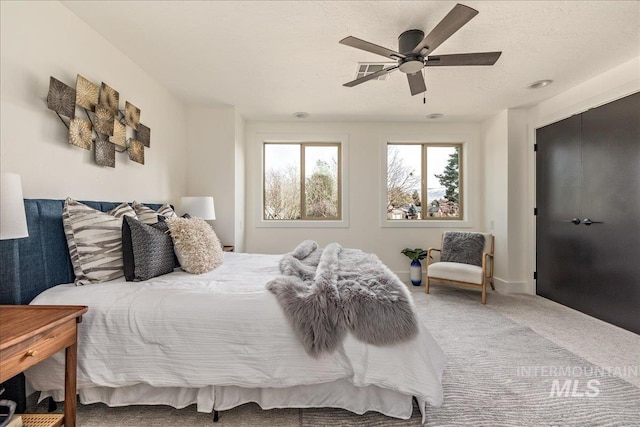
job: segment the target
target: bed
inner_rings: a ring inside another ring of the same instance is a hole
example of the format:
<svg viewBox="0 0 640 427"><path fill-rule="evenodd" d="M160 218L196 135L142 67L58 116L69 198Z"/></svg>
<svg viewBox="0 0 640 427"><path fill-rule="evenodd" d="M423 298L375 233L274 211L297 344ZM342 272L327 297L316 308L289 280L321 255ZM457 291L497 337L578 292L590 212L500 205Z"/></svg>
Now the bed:
<svg viewBox="0 0 640 427"><path fill-rule="evenodd" d="M61 219L63 200L25 200L30 237L2 247L3 265L13 265L11 285L2 296L4 303L88 305L89 309L79 327L78 346L78 393L82 404L101 402L111 406L142 404L167 404L179 409L195 403L200 412L222 411L249 402L257 402L263 409L293 407L338 407L360 414L369 411L376 411L395 418L411 418L414 397L418 402L424 418L427 405L439 406L442 402L441 378L445 362L442 350L420 323L417 335L408 341L388 346L377 346L364 343L348 333L336 351L312 357L305 351L273 294L266 289L267 282L279 274L280 255L225 253L224 264L201 276L178 271L142 282L127 282L122 278L98 284L75 286ZM64 399L64 355L58 354L25 372L28 382L45 397L52 396L57 402ZM117 203L82 202L103 211L113 208Z"/></svg>

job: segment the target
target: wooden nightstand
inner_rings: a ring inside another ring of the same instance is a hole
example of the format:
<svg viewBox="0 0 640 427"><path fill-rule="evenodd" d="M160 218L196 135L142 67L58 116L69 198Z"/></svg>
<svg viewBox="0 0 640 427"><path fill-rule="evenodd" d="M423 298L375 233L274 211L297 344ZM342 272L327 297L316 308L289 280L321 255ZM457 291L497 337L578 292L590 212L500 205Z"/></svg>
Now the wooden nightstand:
<svg viewBox="0 0 640 427"><path fill-rule="evenodd" d="M0 340L0 383L5 381L63 349L66 353L65 374L65 393L64 426L69 427L75 427L76 413L77 337L77 325L81 320L82 315L87 312L88 306L49 306L1 305L0 310L0 322L2 326Z"/></svg>
<svg viewBox="0 0 640 427"><path fill-rule="evenodd" d="M228 252L234 252L235 247L233 246L223 246L223 251Z"/></svg>

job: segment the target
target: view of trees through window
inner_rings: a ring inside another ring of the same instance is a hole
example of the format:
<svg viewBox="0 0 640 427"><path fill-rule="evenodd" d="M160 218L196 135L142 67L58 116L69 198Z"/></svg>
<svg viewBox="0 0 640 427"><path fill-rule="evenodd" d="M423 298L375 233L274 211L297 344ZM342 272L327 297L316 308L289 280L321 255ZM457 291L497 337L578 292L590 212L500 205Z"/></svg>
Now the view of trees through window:
<svg viewBox="0 0 640 427"><path fill-rule="evenodd" d="M462 148L461 144L395 144L387 144L387 219L391 220L404 219L418 220L423 219L462 219L460 181L460 157Z"/></svg>
<svg viewBox="0 0 640 427"><path fill-rule="evenodd" d="M341 218L340 193L340 145L336 143L264 143L264 219L271 220L333 220Z"/></svg>

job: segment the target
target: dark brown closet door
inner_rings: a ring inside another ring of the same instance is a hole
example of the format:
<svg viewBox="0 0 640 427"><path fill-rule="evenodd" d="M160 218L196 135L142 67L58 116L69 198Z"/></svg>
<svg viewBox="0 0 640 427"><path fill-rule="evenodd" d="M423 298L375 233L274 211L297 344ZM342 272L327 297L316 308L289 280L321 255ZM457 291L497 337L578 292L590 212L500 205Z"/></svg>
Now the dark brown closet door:
<svg viewBox="0 0 640 427"><path fill-rule="evenodd" d="M640 332L640 95L635 94L539 129L536 134L538 149L536 160L536 200L538 211L536 226L537 276L537 294L548 298L634 332ZM569 222L575 218L580 219L579 225Z"/></svg>
<svg viewBox="0 0 640 427"><path fill-rule="evenodd" d="M582 204L583 218L601 222L588 226L582 225L582 253L583 263L589 266L581 281L582 291L589 295L583 311L640 334L640 92L588 111L582 114L582 161L583 167Z"/></svg>
<svg viewBox="0 0 640 427"><path fill-rule="evenodd" d="M581 116L574 116L537 130L536 183L537 198L536 205L538 211L536 224L537 260L537 294L570 306L579 295L575 290L580 280L580 244L581 226L570 221L582 218L581 201L582 174L581 157Z"/></svg>

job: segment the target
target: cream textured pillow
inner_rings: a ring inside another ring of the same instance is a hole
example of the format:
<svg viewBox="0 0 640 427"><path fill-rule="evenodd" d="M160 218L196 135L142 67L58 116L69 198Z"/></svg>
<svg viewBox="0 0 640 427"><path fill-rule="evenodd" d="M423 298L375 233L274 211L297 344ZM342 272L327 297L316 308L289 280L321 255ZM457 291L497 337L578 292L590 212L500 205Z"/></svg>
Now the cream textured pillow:
<svg viewBox="0 0 640 427"><path fill-rule="evenodd" d="M182 269L190 273L197 274L205 273L214 269L222 264L224 255L219 239L210 225L200 218L174 218L166 218L174 245L174 250Z"/></svg>

